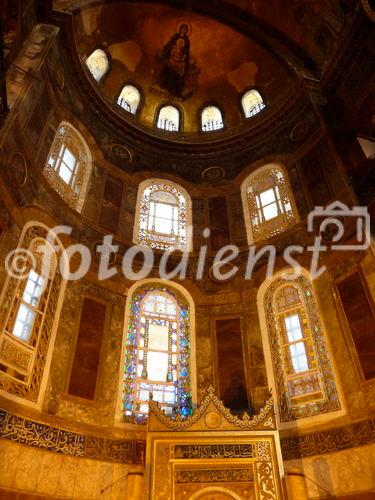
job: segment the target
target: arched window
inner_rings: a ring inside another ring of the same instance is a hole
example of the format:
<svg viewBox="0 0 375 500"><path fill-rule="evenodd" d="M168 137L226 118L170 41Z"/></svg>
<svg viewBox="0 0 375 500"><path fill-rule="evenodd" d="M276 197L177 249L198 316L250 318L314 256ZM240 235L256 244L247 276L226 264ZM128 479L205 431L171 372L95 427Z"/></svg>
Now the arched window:
<svg viewBox="0 0 375 500"><path fill-rule="evenodd" d="M207 106L202 110L201 117L201 129L205 132L209 132L219 130L224 128L224 124L221 110L215 106Z"/></svg>
<svg viewBox="0 0 375 500"><path fill-rule="evenodd" d="M280 234L296 223L298 218L292 193L284 170L279 165L269 164L257 170L246 179L242 185L242 198L249 245L255 242L271 238Z"/></svg>
<svg viewBox="0 0 375 500"><path fill-rule="evenodd" d="M264 102L259 92L255 90L250 90L244 94L241 100L242 105L245 116L249 118L261 112L266 107Z"/></svg>
<svg viewBox="0 0 375 500"><path fill-rule="evenodd" d="M86 60L86 65L95 80L98 82L102 79L109 69L109 62L108 57L105 51L101 49L96 49Z"/></svg>
<svg viewBox="0 0 375 500"><path fill-rule="evenodd" d="M49 183L59 194L74 210L81 211L84 203L92 165L90 150L82 136L74 127L66 122L63 122L60 126L56 135L43 173Z"/></svg>
<svg viewBox="0 0 375 500"><path fill-rule="evenodd" d="M143 422L147 417L149 410L150 393L154 401L159 402L167 414L188 417L192 411L192 400L190 354L190 309L188 303L182 295L172 288L154 283L137 288L131 297L129 310L123 392L123 399L124 417L134 419L139 422Z"/></svg>
<svg viewBox="0 0 375 500"><path fill-rule="evenodd" d="M284 274L274 279L265 291L262 303L259 302L260 311L267 330L268 346L272 364L273 376L278 402L280 421L285 422L329 412L340 410L340 403L325 339L313 288L309 279L303 275L295 279Z"/></svg>
<svg viewBox="0 0 375 500"><path fill-rule="evenodd" d="M180 111L176 107L169 105L160 108L158 115L157 126L160 129L168 131L176 132L180 130Z"/></svg>
<svg viewBox="0 0 375 500"><path fill-rule="evenodd" d="M0 316L0 387L14 395L36 402L38 398L50 343L53 332L59 305L65 284L62 279L55 252L46 239L49 230L41 225L30 225L24 231L19 243L19 248L23 250L10 264L10 273L1 297Z"/></svg>
<svg viewBox="0 0 375 500"><path fill-rule="evenodd" d="M134 236L134 243L162 250L170 249L185 250L191 250L191 237L190 233L192 221L191 208L191 199L187 192L177 185L168 181L162 180L152 179L142 183L139 188Z"/></svg>
<svg viewBox="0 0 375 500"><path fill-rule="evenodd" d="M132 85L125 85L120 94L117 101L118 105L127 111L135 115L137 112L140 102L140 97L141 99L140 93L138 89Z"/></svg>

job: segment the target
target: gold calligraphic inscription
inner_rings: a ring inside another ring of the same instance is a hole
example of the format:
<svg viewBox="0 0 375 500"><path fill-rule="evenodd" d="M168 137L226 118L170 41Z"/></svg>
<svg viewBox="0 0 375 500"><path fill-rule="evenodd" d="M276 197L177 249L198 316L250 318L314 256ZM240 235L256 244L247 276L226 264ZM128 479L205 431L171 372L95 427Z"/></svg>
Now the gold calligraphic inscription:
<svg viewBox="0 0 375 500"><path fill-rule="evenodd" d="M117 440L84 435L49 426L49 425L29 420L9 413L0 409L0 438L7 439L21 444L38 448L66 455L90 458L98 460L109 461L120 463L129 463L142 464L144 459L145 442L133 440Z"/></svg>
<svg viewBox="0 0 375 500"><path fill-rule="evenodd" d="M230 468L226 469L214 469L210 470L200 469L187 469L176 471L176 483L209 483L232 482L253 482L254 478L253 468L240 469L238 468Z"/></svg>
<svg viewBox="0 0 375 500"><path fill-rule="evenodd" d="M214 444L212 445L181 445L175 446L174 457L180 459L217 459L236 458L245 459L254 458L254 449L252 444Z"/></svg>
<svg viewBox="0 0 375 500"><path fill-rule="evenodd" d="M301 436L283 438L281 441L283 459L288 460L334 452L359 446L363 446L368 444L375 443L375 419L370 419L346 426L312 434Z"/></svg>

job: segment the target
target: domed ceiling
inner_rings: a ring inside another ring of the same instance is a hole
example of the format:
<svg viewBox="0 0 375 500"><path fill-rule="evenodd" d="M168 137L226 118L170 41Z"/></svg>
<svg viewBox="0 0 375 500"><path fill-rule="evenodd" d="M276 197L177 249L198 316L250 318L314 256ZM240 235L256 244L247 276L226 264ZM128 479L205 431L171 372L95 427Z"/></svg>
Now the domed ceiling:
<svg viewBox="0 0 375 500"><path fill-rule="evenodd" d="M241 122L240 96L248 89L257 88L269 106L282 97L293 81L289 68L284 63L251 39L227 26L216 21L184 10L156 4L118 2L85 9L76 17L75 28L77 43L83 61L97 48L104 48L110 57L110 70L100 84L101 90L109 101L115 102L125 83L131 83L141 90L143 101L137 119L144 125L153 127L159 105L169 103L178 104L183 113L183 132L197 133L199 129L199 112L204 104L217 104L223 111L227 129L237 127ZM189 61L187 75L181 76L179 62L184 59Z"/></svg>
<svg viewBox="0 0 375 500"><path fill-rule="evenodd" d="M335 50L339 36L344 26L347 16L353 11L357 0L235 0L227 0L231 3L245 10L255 17L263 21L284 34L291 40L302 47L308 56L316 62L320 67L324 65Z"/></svg>

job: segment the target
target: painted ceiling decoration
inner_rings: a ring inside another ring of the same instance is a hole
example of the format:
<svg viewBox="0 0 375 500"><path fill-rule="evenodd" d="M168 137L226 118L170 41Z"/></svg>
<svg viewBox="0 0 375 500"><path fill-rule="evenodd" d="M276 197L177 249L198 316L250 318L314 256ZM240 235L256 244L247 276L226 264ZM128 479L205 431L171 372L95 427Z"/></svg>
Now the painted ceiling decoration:
<svg viewBox="0 0 375 500"><path fill-rule="evenodd" d="M288 40L302 48L308 56L320 65L324 64L333 53L340 35L345 25L346 20L351 16L358 3L356 0L274 0L265 2L264 0L227 0L224 4L250 16L269 27L282 33ZM53 5L55 10L66 12L74 12L94 4L98 6L111 3L100 0L94 2L90 0L54 0ZM204 6L207 2L201 0L187 2L182 0L171 0L167 3L183 6L189 4L189 8ZM365 6L370 5L369 0L361 0Z"/></svg>
<svg viewBox="0 0 375 500"><path fill-rule="evenodd" d="M134 0L82 0L72 1L54 0L54 8L66 14L58 17L62 35L60 49L64 67L68 68L71 80L85 104L86 115L82 115L87 127L92 127L93 138L108 151L111 144L123 144L132 151L133 162L124 162L119 155L107 154L119 166L132 172L146 170L167 171L194 182L199 180L207 165L220 165L226 172L225 180L234 178L249 163L259 159L272 142L274 154L298 149L301 136L309 136L319 127L309 94L311 85L330 84L341 75L335 58L325 70L330 59L329 50L324 58L316 57L322 16L312 16L310 22L316 24L308 31L297 20L296 10L310 12L310 8L324 12L324 20L342 18L342 24L337 24L336 38L332 45L341 43L349 26L359 15L360 5L353 0L271 0L266 10L261 1L241 2L218 0L164 0L149 2ZM97 82L90 74L84 62L97 49L108 55L109 69ZM223 127L202 131L202 112L208 107L217 108L222 115ZM178 113L178 126L158 127L162 110L173 109ZM136 105L124 89L138 89ZM258 96L248 104L243 100L246 95ZM305 39L312 51L303 46ZM324 44L330 38L324 34ZM82 107L77 100L77 112Z"/></svg>
<svg viewBox="0 0 375 500"><path fill-rule="evenodd" d="M77 44L81 58L84 62L94 50L100 48L106 51L110 59L110 71L100 82L100 90L109 102L116 102L123 86L130 83L140 89L144 97L138 119L144 125L153 127L158 106L165 104L179 104L183 114L184 132L196 132L198 128L198 119L201 109L208 104L217 105L223 110L226 122L233 127L241 120L240 98L248 89L256 88L266 99L267 103L275 102L288 90L295 78L287 65L252 39L217 21L194 13L159 4L119 2L84 9L74 19Z"/></svg>

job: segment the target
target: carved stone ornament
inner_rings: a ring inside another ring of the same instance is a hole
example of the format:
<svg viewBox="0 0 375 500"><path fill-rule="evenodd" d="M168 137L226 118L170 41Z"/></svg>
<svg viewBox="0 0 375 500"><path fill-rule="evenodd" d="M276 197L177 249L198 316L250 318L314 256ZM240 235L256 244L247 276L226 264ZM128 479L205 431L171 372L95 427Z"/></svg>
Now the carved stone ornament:
<svg viewBox="0 0 375 500"><path fill-rule="evenodd" d="M118 144L112 144L110 147L111 152L113 156L114 156L119 160L127 163L131 163L133 159L133 155L131 151L126 146Z"/></svg>
<svg viewBox="0 0 375 500"><path fill-rule="evenodd" d="M16 151L11 158L8 164L8 175L11 183L13 187L18 188L24 186L27 180L27 167L26 162L22 154Z"/></svg>
<svg viewBox="0 0 375 500"><path fill-rule="evenodd" d="M206 169L202 172L201 176L203 180L212 183L218 182L224 178L226 174L225 170L221 167L214 166Z"/></svg>
<svg viewBox="0 0 375 500"><path fill-rule="evenodd" d="M216 431L223 430L276 430L276 425L273 398L269 399L258 415L254 416L249 416L246 412L240 417L233 415L224 405L215 394L215 389L211 387L207 390L207 394L199 408L195 410L194 414L184 420L180 415L174 418L167 416L157 403L153 401L150 402L149 431L164 431L168 430L179 431L211 431L214 427Z"/></svg>
<svg viewBox="0 0 375 500"><path fill-rule="evenodd" d="M302 141L306 136L309 129L309 125L307 122L303 121L298 123L294 126L294 127L290 135L290 138L293 143L298 143Z"/></svg>

